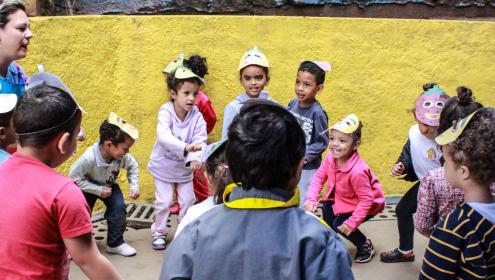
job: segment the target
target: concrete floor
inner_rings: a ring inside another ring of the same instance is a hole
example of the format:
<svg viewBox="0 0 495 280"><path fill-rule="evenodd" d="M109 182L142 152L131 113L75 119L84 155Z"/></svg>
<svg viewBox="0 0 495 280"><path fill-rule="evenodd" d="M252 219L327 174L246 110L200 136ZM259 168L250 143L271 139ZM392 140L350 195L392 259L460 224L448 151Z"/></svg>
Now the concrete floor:
<svg viewBox="0 0 495 280"><path fill-rule="evenodd" d="M416 261L409 263L386 264L379 261L379 253L383 251L394 249L398 244L398 238L396 220L382 220L380 221L370 221L363 224L360 228L372 241L375 247L376 254L370 263L364 264L353 264L352 270L356 279L364 279L368 280L373 279L391 279L410 280L417 279L426 245L428 240L424 237L417 234L415 236L415 247ZM125 235L126 241L134 247L138 252L136 256L128 258L114 255L108 255L105 251L105 239L104 222L95 228L95 236L98 237L97 243L100 250L114 265L121 274L124 279L138 279L142 280L153 279L157 279L160 273L161 265L163 258L163 251L154 251L151 247L151 238L149 229L136 230L129 228ZM73 262L70 274L68 279L87 279L77 266ZM352 260L355 253L355 249L351 244L346 241ZM170 234L175 231L175 226L173 223Z"/></svg>

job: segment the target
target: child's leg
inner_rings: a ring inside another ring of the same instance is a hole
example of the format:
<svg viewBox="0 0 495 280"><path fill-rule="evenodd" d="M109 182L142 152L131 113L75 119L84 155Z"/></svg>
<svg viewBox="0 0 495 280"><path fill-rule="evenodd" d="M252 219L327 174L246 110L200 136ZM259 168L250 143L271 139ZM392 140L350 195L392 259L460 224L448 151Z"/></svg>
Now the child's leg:
<svg viewBox="0 0 495 280"><path fill-rule="evenodd" d="M304 203L306 199L306 194L308 190L308 188L317 169L312 169L308 170L302 170L300 180L298 184L299 189L300 193L300 201L299 206L300 208L304 208Z"/></svg>
<svg viewBox="0 0 495 280"><path fill-rule="evenodd" d="M154 177L155 189L155 220L151 227L151 229L153 236L157 236L166 235L168 231L167 223L169 216L169 208L172 201L173 195L173 183L163 181Z"/></svg>
<svg viewBox="0 0 495 280"><path fill-rule="evenodd" d="M184 216L188 208L192 206L193 205L195 201L195 197L193 187L193 183L191 180L190 182L182 183L177 183L176 186L179 204L181 205L180 211L178 217L178 218L179 223L180 221Z"/></svg>
<svg viewBox="0 0 495 280"><path fill-rule="evenodd" d="M357 247L363 244L367 241L367 237L357 228L349 235L348 236L341 233L338 229L338 227L342 225L351 215L352 217L352 213L348 213L346 214L342 214L335 217L333 227L340 235L348 240L354 245ZM372 216L368 216L366 220L368 220Z"/></svg>
<svg viewBox="0 0 495 280"><path fill-rule="evenodd" d="M324 203L323 201L322 212L322 217L323 219L327 224L329 226L336 231L337 231L334 227L334 223L335 215L332 208L334 202L330 201L325 201Z"/></svg>
<svg viewBox="0 0 495 280"><path fill-rule="evenodd" d="M123 235L125 231L126 225L126 208L124 198L120 188L117 184L112 187L112 193L110 197L102 199L107 208L105 212L105 218L107 221L108 226L107 241L107 245L111 247L115 247L119 246L124 243Z"/></svg>
<svg viewBox="0 0 495 280"><path fill-rule="evenodd" d="M409 251L413 249L414 226L413 215L416 211L417 207L417 196L420 182L417 182L413 187L406 192L399 202L396 207L396 213L398 225L399 237L399 249L402 251Z"/></svg>
<svg viewBox="0 0 495 280"><path fill-rule="evenodd" d="M99 197L96 195L89 193L83 192L83 194L88 205L91 211L92 212L94 205L96 201Z"/></svg>

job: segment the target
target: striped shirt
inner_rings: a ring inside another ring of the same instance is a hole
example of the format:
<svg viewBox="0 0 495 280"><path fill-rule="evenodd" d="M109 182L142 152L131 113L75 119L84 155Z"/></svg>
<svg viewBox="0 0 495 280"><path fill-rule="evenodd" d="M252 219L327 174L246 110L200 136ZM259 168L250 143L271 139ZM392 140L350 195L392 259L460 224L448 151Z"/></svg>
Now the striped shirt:
<svg viewBox="0 0 495 280"><path fill-rule="evenodd" d="M439 223L433 232L426 250L419 279L495 279L495 225L491 223L464 202L443 219Z"/></svg>

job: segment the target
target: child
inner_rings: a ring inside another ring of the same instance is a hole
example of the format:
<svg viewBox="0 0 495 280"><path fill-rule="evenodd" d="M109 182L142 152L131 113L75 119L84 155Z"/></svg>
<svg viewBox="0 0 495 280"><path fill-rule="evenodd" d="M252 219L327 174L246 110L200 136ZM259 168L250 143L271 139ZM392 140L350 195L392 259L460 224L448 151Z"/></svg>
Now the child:
<svg viewBox="0 0 495 280"><path fill-rule="evenodd" d="M422 234L429 237L438 221L452 211L456 206L464 201L464 194L460 189L453 186L446 179L444 166L439 168L429 171L421 181L418 192L418 205L414 220L415 229ZM438 133L442 133L450 127L454 122L467 116L477 110L483 107L480 103L476 102L471 90L465 87L459 87L457 90L457 96L450 98L445 104L440 116ZM495 181L491 186L492 193L495 193Z"/></svg>
<svg viewBox="0 0 495 280"><path fill-rule="evenodd" d="M301 176L298 186L300 190L300 207L303 207L306 199L306 193L309 185L316 171L321 163L321 156L328 146L328 118L326 113L320 104L316 99L316 94L323 90L326 72L330 71L330 64L327 62L311 61L303 61L299 66L295 86L296 98L289 102L288 108L297 119L305 133L306 147L303 170Z"/></svg>
<svg viewBox="0 0 495 280"><path fill-rule="evenodd" d="M302 168L305 146L305 137L296 119L284 108L266 100L254 100L245 105L238 116L234 120L229 131L226 155L229 168L234 182L239 183L227 186L224 195L225 202L205 213L185 227L165 252L160 279L232 279L235 274L235 279L353 279L349 258L343 243L334 232L329 229L316 218L299 208L299 196L297 186Z"/></svg>
<svg viewBox="0 0 495 280"><path fill-rule="evenodd" d="M436 138L436 142L441 145L444 153L445 162L444 166L447 180L455 187L461 189L464 194L464 203L457 206L454 210L438 223L431 236L424 258L419 279L488 279L495 276L495 198L491 195L489 185L495 181L495 108L481 108L464 119L458 121L450 128Z"/></svg>
<svg viewBox="0 0 495 280"><path fill-rule="evenodd" d="M15 131L13 125L13 114L17 101L17 95L13 94L0 94L0 163L1 163L11 156L7 151L7 147L12 144L16 143L16 138Z"/></svg>
<svg viewBox="0 0 495 280"><path fill-rule="evenodd" d="M3 258L0 262L0 275L5 279L33 278L40 279L67 279L69 270L69 254L89 279L121 279L108 260L101 255L92 236L92 226L89 209L85 200L74 181L53 170L74 154L77 143L76 138L80 129L82 113L71 92L58 77L48 73L42 73L31 76L31 85L19 102L14 115L14 125L17 135L18 150L5 162L0 165L0 213L2 217L0 224L0 254Z"/></svg>
<svg viewBox="0 0 495 280"><path fill-rule="evenodd" d="M270 99L270 98L267 92L263 90L269 81L269 64L265 55L256 47L254 47L246 52L241 59L239 65L238 69L240 76L240 83L245 90L245 92L237 97L226 106L224 110L222 134L222 139L227 139L228 129L235 116L239 114L241 108L247 100L255 98L266 99Z"/></svg>
<svg viewBox="0 0 495 280"><path fill-rule="evenodd" d="M211 144L207 147L202 159L205 161L206 171L206 177L208 181L211 195L204 201L189 208L186 214L179 224L175 234L176 238L184 228L194 220L206 212L219 204L223 203L223 194L225 187L233 182L229 172L225 157L225 152L227 141L224 140Z"/></svg>
<svg viewBox="0 0 495 280"><path fill-rule="evenodd" d="M168 64L163 71L167 75L175 70L180 65L184 65L200 77L204 79L205 75L208 74L208 67L206 62L206 58L198 55L192 55L186 61L184 58L184 54L182 51L178 57ZM203 91L199 90L197 96L195 105L197 106L205 121L207 126L207 135L213 130L217 120L216 114L212 105L206 94ZM196 201L200 202L206 199L209 195L208 183L204 175L204 170L200 169L196 169L194 172L193 181L193 185ZM170 209L171 214L178 214L180 207L177 202Z"/></svg>
<svg viewBox="0 0 495 280"><path fill-rule="evenodd" d="M396 212L399 235L399 247L391 251L383 252L380 255L380 260L385 263L406 262L410 262L414 261L415 257L413 250L414 224L413 215L416 211L417 205L417 197L420 180L425 176L428 171L441 167L441 161L442 153L438 145L434 142L434 138L437 134L437 128L439 124L439 117L445 102L450 98L437 84L425 84L423 87L424 92L417 98L414 113L417 123L410 128L408 139L397 162L393 167L391 172L391 176L398 176L405 175L402 179L416 183L404 194L396 207Z"/></svg>
<svg viewBox="0 0 495 280"><path fill-rule="evenodd" d="M363 223L382 211L385 206L384 194L378 180L366 163L362 160L357 151L361 141L361 131L362 125L356 115L352 114L331 127L330 140L330 151L313 178L307 194L305 209L311 212L316 210L323 185L328 180L328 189L324 198L323 209L323 218L326 223L356 246L357 250L355 258L355 263L364 263L369 262L374 254L374 248L371 241L357 228Z"/></svg>
<svg viewBox="0 0 495 280"><path fill-rule="evenodd" d="M166 246L165 239L168 231L167 224L169 213L169 209L173 196L173 185L176 186L178 200L181 207L178 218L179 223L189 207L193 205L195 200L192 182L193 176L192 171L200 167L200 161L201 151L207 140L206 124L201 114L194 105L197 93L204 80L195 74L189 69L180 65L175 71L168 76L167 83L172 100L162 105L158 116L157 139L153 148L148 166L149 171L154 176L156 201L155 205L155 221L152 225L151 229L153 237L152 248L156 250L163 250Z"/></svg>
<svg viewBox="0 0 495 280"><path fill-rule="evenodd" d="M130 187L129 197L136 200L139 196L139 187L138 164L132 155L128 153L134 143L138 138L138 131L115 114L111 112L107 120L102 123L99 130L100 138L98 142L89 147L81 157L71 165L70 177L74 179L81 189L90 208L93 209L95 203L97 199L101 199L107 208L104 215L108 225L106 252L113 254L118 254L124 256L132 256L136 254L136 250L124 241L123 237L126 226L126 207L123 194L118 183L118 177L120 170L125 168Z"/></svg>

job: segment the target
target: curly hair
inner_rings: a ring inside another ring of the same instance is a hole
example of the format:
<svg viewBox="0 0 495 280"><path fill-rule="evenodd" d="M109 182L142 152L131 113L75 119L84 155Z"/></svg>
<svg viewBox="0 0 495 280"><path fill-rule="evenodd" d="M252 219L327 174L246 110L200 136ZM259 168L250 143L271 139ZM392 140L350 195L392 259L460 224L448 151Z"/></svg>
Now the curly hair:
<svg viewBox="0 0 495 280"><path fill-rule="evenodd" d="M115 146L126 141L126 139L131 139L133 138L117 126L109 123L108 120L104 120L99 129L100 137L99 145L104 143L104 141L111 141L111 143Z"/></svg>
<svg viewBox="0 0 495 280"><path fill-rule="evenodd" d="M193 55L183 62L184 66L190 69L194 73L200 77L203 78L208 74L208 67L206 57L203 57L199 55Z"/></svg>
<svg viewBox="0 0 495 280"><path fill-rule="evenodd" d="M452 126L453 122L466 117L483 106L480 102L476 102L471 89L462 86L457 88L457 96L451 97L445 104L440 115L439 124L437 130L439 134L443 133L447 129Z"/></svg>
<svg viewBox="0 0 495 280"><path fill-rule="evenodd" d="M233 182L227 163L225 152L225 147L220 148L207 159L205 163L205 169L211 180L213 196L215 197L215 203L219 204L223 203L223 198L222 194L224 193L225 187Z"/></svg>
<svg viewBox="0 0 495 280"><path fill-rule="evenodd" d="M475 114L460 136L452 143L448 143L450 154L457 166L463 165L468 167L474 180L481 185L488 186L495 181L495 109L491 108L482 108Z"/></svg>

